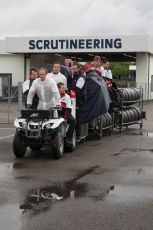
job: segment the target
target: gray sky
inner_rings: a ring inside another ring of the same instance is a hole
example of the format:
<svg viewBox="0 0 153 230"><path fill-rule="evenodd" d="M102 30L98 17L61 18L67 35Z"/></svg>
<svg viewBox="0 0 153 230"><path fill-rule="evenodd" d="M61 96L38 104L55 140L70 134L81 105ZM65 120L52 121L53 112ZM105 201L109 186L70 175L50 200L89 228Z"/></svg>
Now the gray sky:
<svg viewBox="0 0 153 230"><path fill-rule="evenodd" d="M79 35L115 35L119 34L128 35L140 34L139 35L149 34L153 35L153 0L79 0L0 0L0 37L13 36L43 36L50 35L48 36Z"/></svg>

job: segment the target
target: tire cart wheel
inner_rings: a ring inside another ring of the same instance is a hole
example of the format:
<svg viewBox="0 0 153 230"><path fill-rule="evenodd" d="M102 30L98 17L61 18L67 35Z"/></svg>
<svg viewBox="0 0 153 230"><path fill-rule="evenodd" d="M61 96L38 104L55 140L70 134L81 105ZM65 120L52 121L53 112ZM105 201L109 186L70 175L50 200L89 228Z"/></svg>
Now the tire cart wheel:
<svg viewBox="0 0 153 230"><path fill-rule="evenodd" d="M26 152L26 149L27 147L23 140L23 138L17 133L16 133L13 140L13 149L14 155L18 158L23 158Z"/></svg>
<svg viewBox="0 0 153 230"><path fill-rule="evenodd" d="M109 129L109 136L113 135L112 134L112 129Z"/></svg>

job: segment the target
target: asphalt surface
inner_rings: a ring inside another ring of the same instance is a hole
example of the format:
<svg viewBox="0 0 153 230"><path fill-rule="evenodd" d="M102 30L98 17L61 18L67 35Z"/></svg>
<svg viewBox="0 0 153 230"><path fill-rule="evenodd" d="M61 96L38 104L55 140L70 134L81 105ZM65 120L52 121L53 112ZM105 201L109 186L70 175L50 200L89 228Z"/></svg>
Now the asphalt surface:
<svg viewBox="0 0 153 230"><path fill-rule="evenodd" d="M0 124L0 229L5 230L66 230L70 229L77 230L142 230L149 230L153 229L153 139L153 103L148 103L143 107L147 112L147 119L144 123L143 129L141 131L138 125L130 126L128 130L124 130L121 135L118 130L114 130L112 137L106 134L100 142L95 136L83 143L78 144L75 152L71 153L66 153L62 159L58 160L54 160L49 149L44 149L36 153L28 149L25 158L21 159L16 159L13 154L12 147L12 141L15 130L12 125Z"/></svg>

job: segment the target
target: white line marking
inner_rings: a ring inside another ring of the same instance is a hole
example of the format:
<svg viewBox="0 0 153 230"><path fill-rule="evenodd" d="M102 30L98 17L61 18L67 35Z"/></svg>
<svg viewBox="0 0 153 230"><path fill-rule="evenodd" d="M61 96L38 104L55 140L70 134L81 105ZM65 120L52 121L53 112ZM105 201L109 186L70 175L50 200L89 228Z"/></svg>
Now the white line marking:
<svg viewBox="0 0 153 230"><path fill-rule="evenodd" d="M6 139L11 137L15 135L13 134L8 136L2 137L0 137L0 140Z"/></svg>

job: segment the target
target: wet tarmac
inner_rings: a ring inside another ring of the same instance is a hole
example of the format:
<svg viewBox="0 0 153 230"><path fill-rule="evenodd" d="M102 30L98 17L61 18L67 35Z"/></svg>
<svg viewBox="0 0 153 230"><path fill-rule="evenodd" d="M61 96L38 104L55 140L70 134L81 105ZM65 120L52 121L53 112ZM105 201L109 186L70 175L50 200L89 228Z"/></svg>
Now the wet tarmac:
<svg viewBox="0 0 153 230"><path fill-rule="evenodd" d="M52 206L56 204L56 202L61 202L66 200L67 199L72 199L82 197L85 195L88 189L88 185L84 183L68 182L64 183L62 183L58 184L58 183L49 187L38 188L38 189L31 191L29 191L29 193L26 198L23 204L22 204L18 207L23 210L23 214L24 213L28 210L32 211L33 212L29 213L35 215L49 210L53 207Z"/></svg>
<svg viewBox="0 0 153 230"><path fill-rule="evenodd" d="M135 185L130 186L124 185L116 185L113 191L110 191L110 194L108 198L111 202L112 199L113 203L115 201L120 203L125 202L125 203L140 202L144 203L144 201L149 201L153 199L153 188L151 187L133 186Z"/></svg>
<svg viewBox="0 0 153 230"><path fill-rule="evenodd" d="M80 143L74 153L66 153L62 159L58 161L53 159L50 154L49 150L42 150L37 153L33 152L28 149L25 159L17 159L13 156L12 147L12 137L14 130L11 126L6 128L0 129L0 137L8 136L10 137L0 140L0 222L2 230L67 230L71 229L76 230L88 229L89 230L132 230L149 230L153 229L153 166L153 104L146 104L147 118L141 131L138 126L131 126L128 130L124 130L122 134L115 129L112 136L105 135L100 142L97 138L90 137L85 143Z"/></svg>

